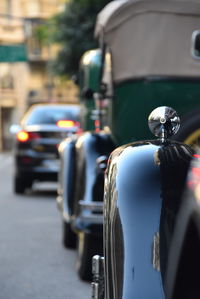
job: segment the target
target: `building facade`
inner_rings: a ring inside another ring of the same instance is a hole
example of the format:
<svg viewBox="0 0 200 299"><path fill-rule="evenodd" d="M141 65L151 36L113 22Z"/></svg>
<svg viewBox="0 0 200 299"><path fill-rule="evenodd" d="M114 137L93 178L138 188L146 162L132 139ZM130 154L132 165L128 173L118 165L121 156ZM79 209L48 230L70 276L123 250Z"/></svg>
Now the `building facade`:
<svg viewBox="0 0 200 299"><path fill-rule="evenodd" d="M31 104L39 102L53 102L57 101L68 102L74 102L77 98L77 91L68 82L68 85L60 83L60 80L54 78L49 70L49 60L52 59L56 51L56 48L42 42L40 36L40 32L49 18L63 9L65 0L1 0L0 3L0 150L6 150L11 148L12 144L12 136L9 130L11 124L17 124L27 108Z"/></svg>

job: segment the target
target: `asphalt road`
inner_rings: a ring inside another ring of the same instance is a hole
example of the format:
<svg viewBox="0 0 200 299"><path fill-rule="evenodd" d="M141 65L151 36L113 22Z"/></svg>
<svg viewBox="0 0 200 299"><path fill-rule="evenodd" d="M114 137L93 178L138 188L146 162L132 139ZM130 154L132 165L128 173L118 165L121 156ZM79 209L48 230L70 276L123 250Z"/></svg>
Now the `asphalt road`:
<svg viewBox="0 0 200 299"><path fill-rule="evenodd" d="M55 198L56 194L56 185L47 183L43 184L35 185L33 192L20 196L14 195L12 191L12 178L13 166L11 154L0 154L0 299L90 299L90 284L79 280L75 271L76 251L63 249L61 242L61 218L56 206Z"/></svg>

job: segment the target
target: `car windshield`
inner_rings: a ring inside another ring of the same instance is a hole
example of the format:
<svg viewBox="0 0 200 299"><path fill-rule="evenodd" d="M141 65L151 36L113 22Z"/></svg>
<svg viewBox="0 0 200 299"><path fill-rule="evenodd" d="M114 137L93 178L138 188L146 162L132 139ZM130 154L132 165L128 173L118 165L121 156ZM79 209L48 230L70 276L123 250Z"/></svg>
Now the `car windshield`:
<svg viewBox="0 0 200 299"><path fill-rule="evenodd" d="M55 124L60 120L69 120L78 121L79 113L79 107L77 106L69 106L61 105L59 106L37 106L32 108L25 117L22 123L26 125L30 125Z"/></svg>

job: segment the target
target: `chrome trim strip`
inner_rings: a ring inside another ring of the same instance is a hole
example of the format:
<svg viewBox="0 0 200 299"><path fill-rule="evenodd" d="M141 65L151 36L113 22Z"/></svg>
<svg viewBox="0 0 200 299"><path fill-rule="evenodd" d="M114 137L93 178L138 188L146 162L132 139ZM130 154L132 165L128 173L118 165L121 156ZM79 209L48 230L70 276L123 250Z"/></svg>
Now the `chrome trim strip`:
<svg viewBox="0 0 200 299"><path fill-rule="evenodd" d="M62 202L62 197L58 195L56 198L56 201L58 209L62 212L63 211Z"/></svg>
<svg viewBox="0 0 200 299"><path fill-rule="evenodd" d="M81 208L82 209L86 209L91 211L102 212L103 212L103 202L88 202L90 203L83 201L85 200L81 200L80 199L79 204Z"/></svg>

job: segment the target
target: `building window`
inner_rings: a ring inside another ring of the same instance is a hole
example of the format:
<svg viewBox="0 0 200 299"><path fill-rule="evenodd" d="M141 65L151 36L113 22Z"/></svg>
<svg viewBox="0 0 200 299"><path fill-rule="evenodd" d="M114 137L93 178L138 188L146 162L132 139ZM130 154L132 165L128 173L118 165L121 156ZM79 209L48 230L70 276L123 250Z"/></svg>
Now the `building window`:
<svg viewBox="0 0 200 299"><path fill-rule="evenodd" d="M11 2L13 1L9 0L0 0L0 12L3 14L7 15L11 15L12 9L12 4Z"/></svg>
<svg viewBox="0 0 200 299"><path fill-rule="evenodd" d="M29 56L33 56L38 57L41 55L42 49L42 45L39 37L40 37L38 32L41 25L41 20L37 19L33 21L31 20L27 21L26 26L26 37L27 41L28 51Z"/></svg>
<svg viewBox="0 0 200 299"><path fill-rule="evenodd" d="M0 64L0 89L14 89L14 78L12 72L11 66L10 65L5 63L6 64Z"/></svg>

